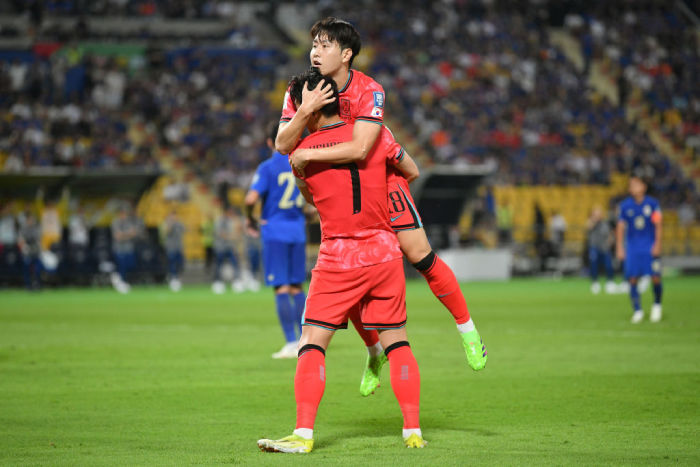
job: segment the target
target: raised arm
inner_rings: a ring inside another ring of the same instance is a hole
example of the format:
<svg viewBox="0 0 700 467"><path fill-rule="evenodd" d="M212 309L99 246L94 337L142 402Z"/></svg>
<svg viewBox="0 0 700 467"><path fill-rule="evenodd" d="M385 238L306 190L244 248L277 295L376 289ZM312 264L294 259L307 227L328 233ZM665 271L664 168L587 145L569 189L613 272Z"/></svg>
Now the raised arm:
<svg viewBox="0 0 700 467"><path fill-rule="evenodd" d="M278 152L285 155L289 154L294 148L301 137L310 117L313 113L334 100L333 94L333 90L330 84L321 82L313 90L309 91L306 83L302 92L302 103L288 122L280 122L277 135L275 141L275 147ZM283 111L283 117L294 105L288 91L285 95L285 107Z"/></svg>

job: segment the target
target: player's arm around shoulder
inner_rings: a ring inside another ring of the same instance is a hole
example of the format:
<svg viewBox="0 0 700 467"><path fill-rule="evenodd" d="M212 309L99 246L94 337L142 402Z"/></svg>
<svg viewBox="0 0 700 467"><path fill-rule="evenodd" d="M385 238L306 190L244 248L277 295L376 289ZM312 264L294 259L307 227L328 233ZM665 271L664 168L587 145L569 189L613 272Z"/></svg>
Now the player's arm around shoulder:
<svg viewBox="0 0 700 467"><path fill-rule="evenodd" d="M397 168L408 182L411 183L419 177L420 173L418 166L408 153L403 149L403 155L400 160L396 165Z"/></svg>
<svg viewBox="0 0 700 467"><path fill-rule="evenodd" d="M355 162L365 159L376 141L381 129L381 124L357 120L354 125L352 140L338 144L329 148L319 149L298 149L293 152L291 156L291 162L293 166L301 168L312 162L318 162L339 164Z"/></svg>

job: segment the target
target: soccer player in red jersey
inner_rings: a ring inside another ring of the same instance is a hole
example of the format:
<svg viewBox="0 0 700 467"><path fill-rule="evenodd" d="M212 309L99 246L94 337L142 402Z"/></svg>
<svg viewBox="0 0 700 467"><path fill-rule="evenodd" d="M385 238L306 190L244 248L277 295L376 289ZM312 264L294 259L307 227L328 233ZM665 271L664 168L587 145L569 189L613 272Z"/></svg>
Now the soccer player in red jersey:
<svg viewBox="0 0 700 467"><path fill-rule="evenodd" d="M325 352L336 330L346 328L350 312L358 312L365 328L378 331L380 340L389 361L392 386L403 415L403 436L406 447L425 447L419 423L419 403L420 381L419 369L408 342L406 332L405 283L401 250L396 236L390 227L387 201L386 163L396 164L401 149L391 137L383 137L368 154L346 164L312 163L306 166L303 179L298 182L301 192L317 207L321 220L322 238L317 263L312 273L303 320L303 327L295 378L295 395L297 407L296 428L292 435L278 440L260 439L257 444L264 451L301 453L310 452L313 446L313 431L317 410L325 388ZM312 133L299 143L299 148L316 148L325 150L352 139L354 128L338 117L338 101L333 100L309 117L308 126ZM290 91L297 101L303 102L302 89L315 89L324 78L317 71L312 71L292 80ZM330 84L336 93L335 83Z"/></svg>
<svg viewBox="0 0 700 467"><path fill-rule="evenodd" d="M339 88L339 116L347 122L354 122L353 139L325 150L303 149L295 151L290 160L296 170L302 170L308 162L343 162L351 159L356 155L366 155L373 146L382 129L385 95L382 87L367 75L350 68L361 47L360 37L354 27L347 22L330 17L318 22L311 28L310 34L313 41L310 56L311 64L333 80ZM388 173L388 190L392 227L396 233L403 253L411 263L426 279L432 291L454 317L470 365L475 371L484 368L487 360L486 350L470 316L464 297L452 270L432 251L408 187L408 180L399 172L391 168ZM301 136L311 114L333 99L328 82L311 90L304 89L303 105L297 106L287 92L276 142L277 149L284 154L292 150ZM363 395L370 395L379 383L379 373L384 360L376 334L364 332L354 316L353 322L368 348L368 359L360 390Z"/></svg>

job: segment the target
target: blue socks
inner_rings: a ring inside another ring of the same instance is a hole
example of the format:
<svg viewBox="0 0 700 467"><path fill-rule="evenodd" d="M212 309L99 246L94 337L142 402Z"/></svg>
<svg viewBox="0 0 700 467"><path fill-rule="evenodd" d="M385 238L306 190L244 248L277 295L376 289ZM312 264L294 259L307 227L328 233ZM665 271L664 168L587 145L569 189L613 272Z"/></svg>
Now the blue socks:
<svg viewBox="0 0 700 467"><path fill-rule="evenodd" d="M657 284L653 284L654 303L656 304L660 304L661 302L663 288L661 282Z"/></svg>
<svg viewBox="0 0 700 467"><path fill-rule="evenodd" d="M284 335L287 342L293 342L297 340L296 331L296 314L292 306L290 299L290 296L287 292L282 294L276 294L275 296L277 312Z"/></svg>
<svg viewBox="0 0 700 467"><path fill-rule="evenodd" d="M301 336L301 324L305 307L305 303L306 297L303 291L301 291L293 296L294 307L299 333Z"/></svg>
<svg viewBox="0 0 700 467"><path fill-rule="evenodd" d="M629 292L633 307L633 311L641 310L640 301L640 297L638 287L638 283L633 283L635 284L629 283Z"/></svg>

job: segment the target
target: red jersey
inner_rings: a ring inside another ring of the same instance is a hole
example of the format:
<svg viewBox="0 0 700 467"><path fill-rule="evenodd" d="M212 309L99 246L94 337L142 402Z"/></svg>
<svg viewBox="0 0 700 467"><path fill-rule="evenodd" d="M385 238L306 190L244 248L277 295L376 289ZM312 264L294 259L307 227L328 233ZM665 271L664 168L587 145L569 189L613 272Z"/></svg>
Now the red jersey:
<svg viewBox="0 0 700 467"><path fill-rule="evenodd" d="M373 122L379 124L383 123L385 96L383 88L373 79L361 72L350 69L348 79L344 86L339 91L339 116L347 123L353 123L357 120ZM284 105L280 122L289 122L293 117L297 110L288 90L284 99Z"/></svg>
<svg viewBox="0 0 700 467"><path fill-rule="evenodd" d="M306 167L304 180L318 210L321 221L322 241L316 268L332 270L357 268L386 262L402 256L397 239L390 226L387 202L387 163L396 164L404 152L387 129L381 133L370 153L364 160L349 164L311 163ZM353 125L339 122L319 129L301 141L298 148L324 148L352 140Z"/></svg>

